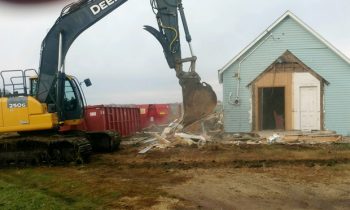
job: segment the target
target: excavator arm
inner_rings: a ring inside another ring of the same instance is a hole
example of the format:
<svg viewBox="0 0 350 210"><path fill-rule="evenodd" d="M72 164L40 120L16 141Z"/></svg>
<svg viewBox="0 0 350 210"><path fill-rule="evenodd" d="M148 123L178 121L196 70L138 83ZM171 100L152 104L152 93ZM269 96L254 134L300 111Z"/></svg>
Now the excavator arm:
<svg viewBox="0 0 350 210"><path fill-rule="evenodd" d="M182 3L182 0L150 0L151 6L156 16L158 26L158 30L150 26L145 26L144 29L151 33L159 42L163 48L164 54L170 68L174 69L181 85L182 89L184 112L182 124L186 126L212 113L216 106L217 102L217 98L215 93L210 85L202 81L195 68L196 66L197 57L194 55L191 43L192 39L188 27ZM181 51L179 25L179 17L180 15L187 42L189 45L191 56L186 58L182 58ZM183 71L183 64L189 62L190 62L190 66L189 71Z"/></svg>
<svg viewBox="0 0 350 210"><path fill-rule="evenodd" d="M191 44L191 40L181 0L150 0L151 6L156 16L158 26L158 30L150 26L145 26L145 29L155 36L162 46L169 67L176 71L176 75L182 88L184 109L183 123L185 126L194 122L211 113L216 105L216 96L210 85L201 81L201 79L195 70L195 63L197 59L193 54ZM44 39L42 43L41 57L39 69L39 75L36 98L42 103L55 106L54 111L58 113L59 118L63 118L63 105L65 76L64 63L67 52L74 41L81 33L127 1L128 0L80 0L80 1L67 5L62 11L59 17ZM179 26L179 15L182 21L187 40L190 46L191 56L187 58L182 58L181 52ZM190 71L183 71L183 64L190 61Z"/></svg>

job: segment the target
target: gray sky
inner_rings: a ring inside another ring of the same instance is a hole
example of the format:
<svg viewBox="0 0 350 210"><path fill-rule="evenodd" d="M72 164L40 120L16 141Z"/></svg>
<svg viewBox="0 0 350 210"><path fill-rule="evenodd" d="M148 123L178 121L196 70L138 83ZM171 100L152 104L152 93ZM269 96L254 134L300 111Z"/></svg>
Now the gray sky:
<svg viewBox="0 0 350 210"><path fill-rule="evenodd" d="M159 103L180 102L182 99L180 86L173 70L168 67L161 48L156 39L142 29L142 25L149 25L156 26L156 21L149 4L149 0L130 0L122 6L84 32L73 44L66 58L66 72L76 76L82 80L88 77L92 80L93 86L84 89L89 104L97 104ZM347 56L350 57L350 13L350 1L343 0L233 0L183 0L190 30L193 40L192 45L198 58L197 65L197 70L204 81L212 85L220 100L222 96L222 87L218 84L217 71L252 41L287 10L291 11ZM0 2L0 70L15 69L38 68L39 63L41 42L65 5L72 1L68 0L60 3L37 5L35 7L12 5ZM188 54L186 41L182 38L182 45L185 49L184 55Z"/></svg>

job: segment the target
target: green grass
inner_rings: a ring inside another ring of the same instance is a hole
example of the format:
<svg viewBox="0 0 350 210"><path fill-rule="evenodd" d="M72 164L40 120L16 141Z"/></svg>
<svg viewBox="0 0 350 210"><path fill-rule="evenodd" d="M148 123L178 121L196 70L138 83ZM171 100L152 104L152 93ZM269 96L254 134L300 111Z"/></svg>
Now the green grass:
<svg viewBox="0 0 350 210"><path fill-rule="evenodd" d="M30 169L23 169L21 170L8 170L0 172L0 209L6 209L10 210L15 209L24 210L41 209L45 210L86 209L98 209L100 202L89 197L85 197L83 192L81 193L76 191L84 189L84 186L76 180L71 180L66 178L61 178L58 174L56 175L51 172L45 172L40 170Z"/></svg>
<svg viewBox="0 0 350 210"><path fill-rule="evenodd" d="M55 197L46 193L47 192L35 189L31 189L24 186L21 186L4 182L3 180L0 180L0 209L8 210L12 210L16 209L20 210L31 209L55 210L56 209L72 209L72 207L68 201L63 199L59 197Z"/></svg>
<svg viewBox="0 0 350 210"><path fill-rule="evenodd" d="M159 185L152 182L158 182L160 171L137 169L130 171L129 169L125 170L94 167L90 167L61 167L45 167L18 169L8 169L0 170L0 209L22 209L27 210L46 209L50 210L61 209L122 209L126 208L130 205L136 208L140 208L144 206L151 206L158 202L155 200L164 193L158 189ZM133 198L132 204L122 199L126 197ZM162 182L168 182L167 179L172 179L164 174Z"/></svg>

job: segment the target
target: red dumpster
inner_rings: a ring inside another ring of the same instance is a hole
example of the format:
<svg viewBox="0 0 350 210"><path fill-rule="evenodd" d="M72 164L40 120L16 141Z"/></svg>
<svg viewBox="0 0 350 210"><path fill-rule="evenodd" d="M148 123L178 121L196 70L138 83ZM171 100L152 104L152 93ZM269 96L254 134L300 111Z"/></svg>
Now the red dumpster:
<svg viewBox="0 0 350 210"><path fill-rule="evenodd" d="M121 138L119 137L125 137L130 136L141 130L140 119L140 109L135 106L126 106L104 105L93 105L85 108L85 115L83 120L81 124L77 125L64 125L60 127L60 132L82 131L88 138L92 146L94 151L113 151L117 149L119 145Z"/></svg>
<svg viewBox="0 0 350 210"><path fill-rule="evenodd" d="M99 105L89 106L85 109L85 117L80 129L87 133L92 146L95 151L113 151L119 147L120 137L125 137L130 136L141 130L140 121L140 111L138 107L130 106Z"/></svg>
<svg viewBox="0 0 350 210"><path fill-rule="evenodd" d="M128 106L101 105L95 105L93 106L88 106L85 110L84 129L88 132L95 132L112 131L117 132L123 137L130 136L141 130L140 121L140 111L138 107Z"/></svg>
<svg viewBox="0 0 350 210"><path fill-rule="evenodd" d="M141 105L137 105L140 109L141 122L141 126L142 128L146 128L152 125L164 125L169 123L172 121L181 117L181 104L143 104Z"/></svg>

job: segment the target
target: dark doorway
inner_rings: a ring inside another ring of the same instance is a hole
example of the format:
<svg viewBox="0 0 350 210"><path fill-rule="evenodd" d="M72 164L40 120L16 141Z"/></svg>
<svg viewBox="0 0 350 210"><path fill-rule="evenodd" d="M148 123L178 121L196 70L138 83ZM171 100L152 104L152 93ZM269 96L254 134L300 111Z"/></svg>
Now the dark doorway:
<svg viewBox="0 0 350 210"><path fill-rule="evenodd" d="M259 88L259 126L260 130L265 130L284 129L285 127L284 123L285 111L285 87L274 87L272 88Z"/></svg>

